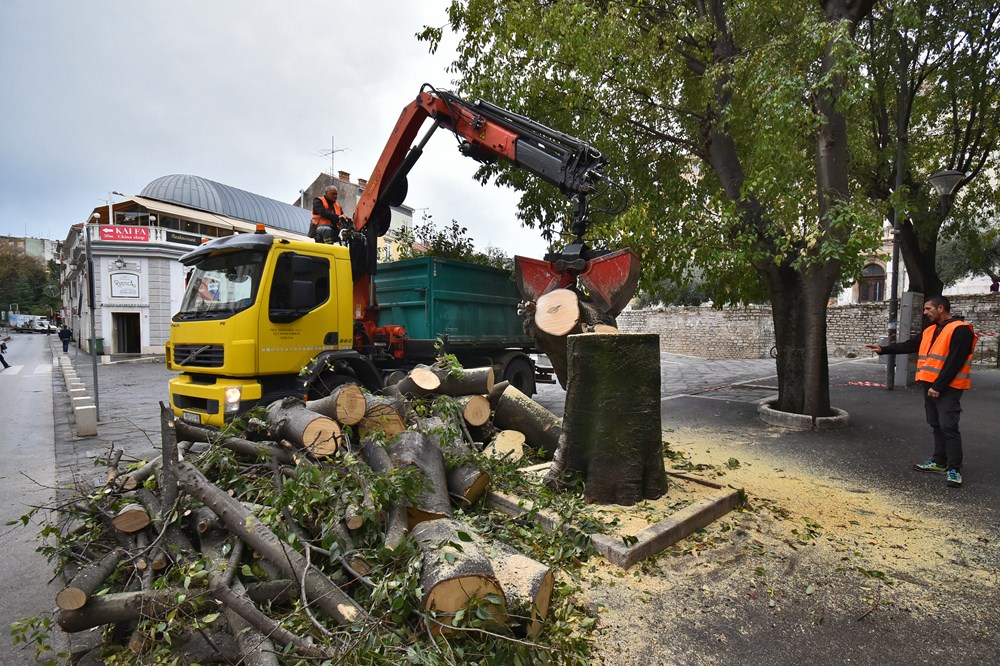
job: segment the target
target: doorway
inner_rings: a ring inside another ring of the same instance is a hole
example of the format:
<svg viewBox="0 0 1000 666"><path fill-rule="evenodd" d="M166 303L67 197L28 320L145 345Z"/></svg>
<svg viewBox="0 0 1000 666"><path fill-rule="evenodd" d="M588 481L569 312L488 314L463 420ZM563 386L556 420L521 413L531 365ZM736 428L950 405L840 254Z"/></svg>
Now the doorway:
<svg viewBox="0 0 1000 666"><path fill-rule="evenodd" d="M141 353L140 313L112 313L112 326L113 344L111 353L130 354L137 354Z"/></svg>

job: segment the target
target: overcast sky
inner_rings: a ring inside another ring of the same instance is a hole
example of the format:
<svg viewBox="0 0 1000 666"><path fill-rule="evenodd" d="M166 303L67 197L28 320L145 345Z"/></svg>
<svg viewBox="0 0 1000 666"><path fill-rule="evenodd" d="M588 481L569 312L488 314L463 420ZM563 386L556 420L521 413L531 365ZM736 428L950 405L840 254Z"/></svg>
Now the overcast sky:
<svg viewBox="0 0 1000 666"><path fill-rule="evenodd" d="M336 169L350 172L353 180L368 177L400 113L425 82L448 90L453 78L446 70L454 55L448 47L432 56L413 36L425 25L445 25L448 0L368 0L360 3L329 0L0 0L0 235L64 239L71 225L82 221L115 192L138 194L152 179L169 174L192 174L289 203L322 171L332 169L328 153L334 138ZM475 162L458 154L453 136L437 132L411 175L407 206L428 211L440 227L455 219L465 226L479 249L497 245L509 255L541 256L546 248L537 231L522 228L516 218L516 193L474 182Z"/></svg>

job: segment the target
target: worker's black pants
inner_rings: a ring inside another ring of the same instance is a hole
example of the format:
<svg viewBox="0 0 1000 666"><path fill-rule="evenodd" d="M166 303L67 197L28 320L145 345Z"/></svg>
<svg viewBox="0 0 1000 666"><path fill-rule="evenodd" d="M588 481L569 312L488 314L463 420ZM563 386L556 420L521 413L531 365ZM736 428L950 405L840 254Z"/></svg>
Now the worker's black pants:
<svg viewBox="0 0 1000 666"><path fill-rule="evenodd" d="M951 468L960 469L962 465L963 452L959 424L961 411L960 401L963 391L959 389L948 387L936 398L930 397L927 393L928 388L925 388L925 409L927 422L932 428L934 440L934 448L933 459L937 464Z"/></svg>

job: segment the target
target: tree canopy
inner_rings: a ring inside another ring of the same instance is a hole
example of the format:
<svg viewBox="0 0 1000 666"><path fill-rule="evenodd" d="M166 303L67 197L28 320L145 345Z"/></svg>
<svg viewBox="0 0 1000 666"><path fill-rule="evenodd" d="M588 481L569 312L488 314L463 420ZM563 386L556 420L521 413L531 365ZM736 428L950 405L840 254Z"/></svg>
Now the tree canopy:
<svg viewBox="0 0 1000 666"><path fill-rule="evenodd" d="M650 291L664 279L684 280L692 271L703 269L711 297L717 304L771 298L778 348L779 410L823 416L830 414L826 344L826 306L835 285L859 272L865 255L880 245L883 213L849 172L850 119L864 105L863 53L856 41L857 26L869 13L874 0L794 0L778 4L759 0L630 2L598 0L533 1L455 0L449 8L449 27L461 36L455 65L460 94L479 96L589 141L612 157L610 175L631 198L625 213L615 219L597 217L591 244L635 248L643 262L642 286ZM494 164L479 174L522 189L521 220L550 234L560 232L566 205L523 173ZM421 35L435 45L444 29L430 27Z"/></svg>
<svg viewBox="0 0 1000 666"><path fill-rule="evenodd" d="M10 310L15 304L21 313L47 315L60 307L58 273L39 258L30 256L8 244L0 244L0 310Z"/></svg>

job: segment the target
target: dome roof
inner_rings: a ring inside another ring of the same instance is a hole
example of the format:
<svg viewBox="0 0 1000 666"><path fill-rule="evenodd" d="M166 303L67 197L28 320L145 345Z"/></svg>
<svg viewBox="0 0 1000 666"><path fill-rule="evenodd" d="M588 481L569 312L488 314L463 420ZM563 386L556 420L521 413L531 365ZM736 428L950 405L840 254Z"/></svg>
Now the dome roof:
<svg viewBox="0 0 1000 666"><path fill-rule="evenodd" d="M203 178L184 174L175 174L157 178L144 187L140 196L226 216L254 223L258 223L296 233L306 234L310 223L311 211Z"/></svg>

